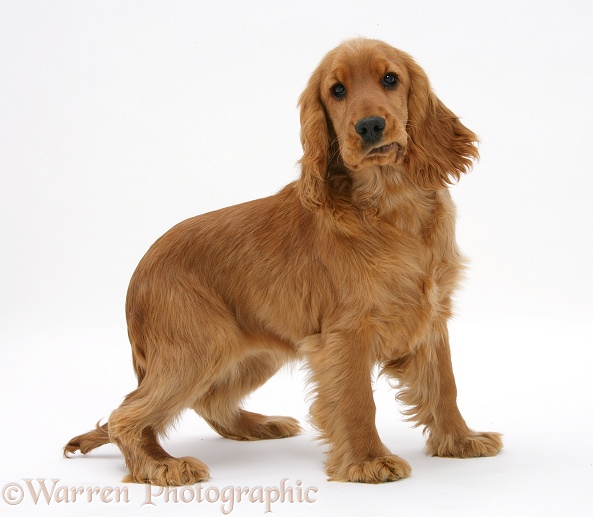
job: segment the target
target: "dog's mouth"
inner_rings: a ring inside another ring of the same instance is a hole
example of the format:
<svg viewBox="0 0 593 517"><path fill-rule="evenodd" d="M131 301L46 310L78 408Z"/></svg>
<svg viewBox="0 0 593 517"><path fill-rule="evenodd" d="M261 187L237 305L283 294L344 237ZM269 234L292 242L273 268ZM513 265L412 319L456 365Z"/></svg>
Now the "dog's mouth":
<svg viewBox="0 0 593 517"><path fill-rule="evenodd" d="M373 148L361 151L360 148L354 153L350 153L355 159L349 161L347 160L348 156L342 156L342 158L349 166L355 170L370 164L377 165L393 165L400 162L405 153L405 145L396 141L394 141L388 144L380 145Z"/></svg>
<svg viewBox="0 0 593 517"><path fill-rule="evenodd" d="M370 156L386 154L387 154L397 149L399 146L396 142L392 142L392 143L374 148L367 154Z"/></svg>

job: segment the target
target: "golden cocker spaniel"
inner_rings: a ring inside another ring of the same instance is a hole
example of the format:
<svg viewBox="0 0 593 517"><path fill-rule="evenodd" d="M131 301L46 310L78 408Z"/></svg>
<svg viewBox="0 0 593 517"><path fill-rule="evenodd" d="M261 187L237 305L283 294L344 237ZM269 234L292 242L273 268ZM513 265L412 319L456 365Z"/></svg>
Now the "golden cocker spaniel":
<svg viewBox="0 0 593 517"><path fill-rule="evenodd" d="M138 386L101 426L68 442L64 453L87 452L110 441L120 447L130 472L125 481L166 485L191 484L209 479L208 467L197 458L172 458L157 441L183 409L192 408L219 434L235 440L254 440L287 437L300 433L299 423L291 417L266 416L241 409L242 400L291 360L303 357L308 365L315 396L311 417L328 448L326 470L331 480L375 483L406 478L411 470L407 462L389 451L377 434L371 379L374 366L396 381L409 418L428 432L427 451L431 455L463 458L494 455L503 447L499 434L473 432L458 411L446 323L452 312L451 298L464 266L454 235L455 211L447 186L470 168L477 156L476 137L433 93L426 75L410 56L378 40L352 39L328 53L312 75L300 99L302 154L300 178L273 196L216 211L181 222L156 241L139 264L131 280L125 306Z"/></svg>

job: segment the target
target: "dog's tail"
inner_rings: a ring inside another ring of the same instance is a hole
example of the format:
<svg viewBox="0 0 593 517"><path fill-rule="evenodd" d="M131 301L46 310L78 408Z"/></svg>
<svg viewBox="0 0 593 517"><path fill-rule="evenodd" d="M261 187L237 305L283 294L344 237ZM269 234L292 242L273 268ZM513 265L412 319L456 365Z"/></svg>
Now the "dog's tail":
<svg viewBox="0 0 593 517"><path fill-rule="evenodd" d="M70 454L74 454L78 450L85 454L94 449L110 442L108 430L108 422L100 426L98 422L95 429L87 433L72 438L64 448L63 452L65 457L69 457Z"/></svg>

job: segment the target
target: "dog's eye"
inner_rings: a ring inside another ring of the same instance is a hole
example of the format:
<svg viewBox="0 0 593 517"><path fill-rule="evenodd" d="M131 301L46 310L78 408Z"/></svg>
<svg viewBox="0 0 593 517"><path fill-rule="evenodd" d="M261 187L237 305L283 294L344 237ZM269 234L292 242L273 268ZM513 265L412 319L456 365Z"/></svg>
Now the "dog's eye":
<svg viewBox="0 0 593 517"><path fill-rule="evenodd" d="M346 94L346 88L341 83L337 83L331 88L331 92L333 96L337 99L342 99Z"/></svg>
<svg viewBox="0 0 593 517"><path fill-rule="evenodd" d="M382 80L382 84L387 88L391 89L395 87L396 86L398 82L398 78L396 74L392 73L389 73L384 76Z"/></svg>

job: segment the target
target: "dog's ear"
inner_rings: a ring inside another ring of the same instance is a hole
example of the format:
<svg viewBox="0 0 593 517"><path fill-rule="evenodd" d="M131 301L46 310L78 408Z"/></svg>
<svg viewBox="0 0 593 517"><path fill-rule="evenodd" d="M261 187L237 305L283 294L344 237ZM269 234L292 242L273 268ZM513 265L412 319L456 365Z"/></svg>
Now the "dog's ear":
<svg viewBox="0 0 593 517"><path fill-rule="evenodd" d="M328 193L327 178L328 172L330 140L329 133L330 129L325 108L321 99L321 66L313 73L299 100L301 129L301 142L303 149L303 155L300 161L301 167L301 176L298 182L298 187L301 200L304 206L310 209L315 209L326 206L328 201Z"/></svg>
<svg viewBox="0 0 593 517"><path fill-rule="evenodd" d="M479 156L477 147L478 139L476 135L459 121L458 117L445 106L433 92L425 72L408 55L407 66L410 76L410 86L408 96L408 120L407 124L408 142L406 161L409 174L422 186L428 188L441 188L460 178L461 174L468 172L473 162Z"/></svg>

